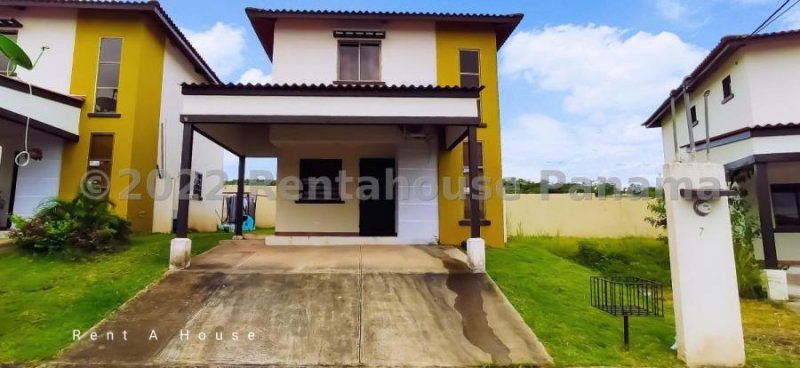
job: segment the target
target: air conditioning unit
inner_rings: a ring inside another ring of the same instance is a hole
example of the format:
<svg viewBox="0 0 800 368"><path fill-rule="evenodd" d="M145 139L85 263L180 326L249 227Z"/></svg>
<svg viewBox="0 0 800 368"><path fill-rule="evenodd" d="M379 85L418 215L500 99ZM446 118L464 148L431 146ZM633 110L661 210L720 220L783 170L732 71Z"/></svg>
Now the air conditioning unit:
<svg viewBox="0 0 800 368"><path fill-rule="evenodd" d="M405 139L414 140L419 140L419 139L423 140L428 138L428 134L425 130L423 125L405 125L401 127Z"/></svg>

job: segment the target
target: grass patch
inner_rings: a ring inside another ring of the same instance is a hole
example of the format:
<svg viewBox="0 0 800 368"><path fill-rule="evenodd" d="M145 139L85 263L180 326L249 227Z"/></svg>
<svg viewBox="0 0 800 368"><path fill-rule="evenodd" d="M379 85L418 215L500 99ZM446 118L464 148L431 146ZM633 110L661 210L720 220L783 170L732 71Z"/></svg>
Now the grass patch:
<svg viewBox="0 0 800 368"><path fill-rule="evenodd" d="M575 262L580 244L590 243L604 254L621 254L628 260L629 274L659 281L669 287L669 272L668 251L664 245L655 239L628 238L620 239L587 239L556 237L513 238L505 249L487 248L487 268L489 273L547 348L558 366L639 366L670 367L683 365L670 348L674 341L674 319L671 294L665 295L666 318L631 318L631 351L625 352L622 348L622 320L595 309L588 304L588 277L609 271L589 268ZM800 324L800 315L780 306L760 301L742 300L742 308L748 366L757 367L800 367L800 331L795 330ZM612 273L619 272L616 267L610 267Z"/></svg>
<svg viewBox="0 0 800 368"><path fill-rule="evenodd" d="M13 248L0 252L0 318L0 363L40 361L51 357L71 342L71 329L86 330L113 311L139 291L161 276L167 270L169 255L169 242L173 235L165 234L133 236L130 245L120 252L99 255L85 262L74 262L57 255L38 255ZM230 234L220 233L191 233L193 255L201 253L215 246L219 240L230 238Z"/></svg>

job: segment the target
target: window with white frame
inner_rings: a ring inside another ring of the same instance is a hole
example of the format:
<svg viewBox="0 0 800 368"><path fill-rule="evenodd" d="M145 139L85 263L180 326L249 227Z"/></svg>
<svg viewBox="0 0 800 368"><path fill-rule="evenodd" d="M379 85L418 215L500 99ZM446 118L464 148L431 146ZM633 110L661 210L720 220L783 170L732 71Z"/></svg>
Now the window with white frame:
<svg viewBox="0 0 800 368"><path fill-rule="evenodd" d="M117 107L121 64L122 38L101 38L95 99L95 106L94 111L97 113L117 113Z"/></svg>
<svg viewBox="0 0 800 368"><path fill-rule="evenodd" d="M348 41L339 41L338 52L338 81L344 81L377 82L381 80L380 71L380 61L381 45L379 41Z"/></svg>

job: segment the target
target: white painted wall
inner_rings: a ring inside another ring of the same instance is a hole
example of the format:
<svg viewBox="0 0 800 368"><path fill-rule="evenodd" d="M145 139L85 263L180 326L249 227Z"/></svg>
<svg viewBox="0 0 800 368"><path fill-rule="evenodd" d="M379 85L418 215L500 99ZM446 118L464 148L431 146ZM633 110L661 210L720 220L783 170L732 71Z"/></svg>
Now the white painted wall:
<svg viewBox="0 0 800 368"><path fill-rule="evenodd" d="M13 213L22 216L30 216L34 214L37 207L43 201L57 196L59 188L63 143L62 139L51 135L34 130L29 131L29 147L42 149L43 160L31 160L27 166L19 167ZM0 122L0 127L3 131L0 135L0 147L2 147L2 157L0 157L0 198L4 199L5 205L0 211L0 227L5 226L11 194L12 177L15 152L25 149L23 140L24 128L20 125L7 122Z"/></svg>
<svg viewBox="0 0 800 368"><path fill-rule="evenodd" d="M26 91L18 91L10 88L0 87L0 107L42 122L57 128L76 135L79 133L80 114L81 110L79 107L72 106L30 94L30 90Z"/></svg>
<svg viewBox="0 0 800 368"><path fill-rule="evenodd" d="M277 83L318 83L329 84L337 79L338 69L337 52L338 40L333 37L333 29L369 29L386 31L386 38L381 41L381 76L383 81L390 85L394 84L435 85L437 81L436 68L436 38L434 22L408 21L391 21L387 23L369 22L344 22L332 20L307 20L281 19L276 22L273 58L273 80Z"/></svg>
<svg viewBox="0 0 800 368"><path fill-rule="evenodd" d="M33 71L29 71L22 68L17 69L19 77L41 87L65 94L70 92L71 77L77 21L77 10L73 9L57 8L59 9L30 7L24 10L7 7L0 7L0 14L15 18L23 24L23 28L19 29L17 41L30 57L35 59L39 54L43 46L50 47L41 58Z"/></svg>
<svg viewBox="0 0 800 368"><path fill-rule="evenodd" d="M236 96L214 95L193 95L184 97L184 114L238 115L321 116L375 116L398 117L478 117L477 105L474 98L442 97L349 97L319 96Z"/></svg>
<svg viewBox="0 0 800 368"><path fill-rule="evenodd" d="M709 103L710 136L715 136L749 126L780 123L797 122L800 115L800 106L797 102L797 92L800 88L800 40L762 42L747 46L737 52L692 95L692 103L696 105L699 124L694 130L696 141L706 139L703 97L703 91L710 90ZM800 135L752 138L712 148L708 161L724 164L756 154L800 152ZM775 233L779 261L800 261L800 233ZM769 183L800 183L800 164L796 163L769 164ZM675 160L671 116L662 119L662 139L666 163ZM688 130L682 100L678 100L676 112L679 147L688 144ZM722 78L731 74L734 98L722 105ZM753 180L748 180L742 186L750 193L747 199L751 205L753 214L757 216L757 202ZM755 246L756 256L763 260L763 249L759 238ZM690 160L685 148L680 148L679 159L683 161ZM706 153L702 151L696 155L697 162L706 162Z"/></svg>
<svg viewBox="0 0 800 368"><path fill-rule="evenodd" d="M800 66L797 62L800 58L800 40L793 41L771 41L749 45L735 53L719 70L711 75L691 96L692 104L696 106L699 125L694 128L695 141L705 140L705 124L703 94L704 90L711 90L708 100L710 127L710 136L715 136L746 127L757 125L797 122L800 115L800 106L797 102L797 91L800 87ZM800 143L800 136L754 138L751 143L738 142L727 146L712 148L712 162L727 163L753 154L764 153L797 152ZM670 162L674 160L672 117L668 114L662 120L662 138L665 161ZM683 146L689 144L688 131L682 97L677 100L676 117L678 132L678 145ZM722 79L731 75L734 98L722 104ZM685 148L680 148L680 159L686 161L689 157ZM697 154L698 161L705 161L705 153Z"/></svg>
<svg viewBox="0 0 800 368"><path fill-rule="evenodd" d="M172 231L172 221L177 211L180 164L182 144L183 125L179 119L183 106L180 82L204 82L203 77L195 73L193 67L168 40L165 53L160 122L164 124L164 136L166 143L166 152L162 152L162 145L158 146L158 165L165 163L166 171L169 175L156 180L156 193L163 194L154 201L153 232L167 232ZM194 134L194 141L192 169L204 173L204 191L208 191L218 186L220 178L211 176L211 170L223 170L223 149L199 134ZM220 211L222 203L217 194L221 195L221 189L215 193L205 193L203 201L191 200L190 205L189 228L201 231L215 231L218 220L215 210Z"/></svg>

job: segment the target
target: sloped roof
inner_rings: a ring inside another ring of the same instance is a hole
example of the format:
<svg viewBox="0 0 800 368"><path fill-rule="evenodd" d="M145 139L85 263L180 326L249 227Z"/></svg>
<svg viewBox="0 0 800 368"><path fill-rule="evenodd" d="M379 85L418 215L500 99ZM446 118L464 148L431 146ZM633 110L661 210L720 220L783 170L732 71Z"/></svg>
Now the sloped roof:
<svg viewBox="0 0 800 368"><path fill-rule="evenodd" d="M329 19L352 20L388 20L392 19L423 20L442 22L480 23L494 25L495 29L497 49L501 47L524 17L523 13L505 14L446 13L440 12L412 12L390 11L348 11L312 10L262 9L249 7L245 11L271 61L273 55L274 27L276 19Z"/></svg>
<svg viewBox="0 0 800 368"><path fill-rule="evenodd" d="M137 11L151 14L163 28L168 37L172 42L194 66L197 72L205 76L210 83L220 83L220 79L192 45L163 8L158 1L111 1L89 0L0 0L0 6L31 7L52 7L107 10L128 11Z"/></svg>
<svg viewBox="0 0 800 368"><path fill-rule="evenodd" d="M750 35L730 35L722 37L720 41L692 72L685 79L689 92L692 92L696 86L717 70L734 52L747 45L756 42L795 38L800 34L800 30L785 31ZM668 96L657 109L642 125L648 128L661 127L660 121L669 110L671 97L678 97L682 92L682 86L678 86L677 88L671 91Z"/></svg>

